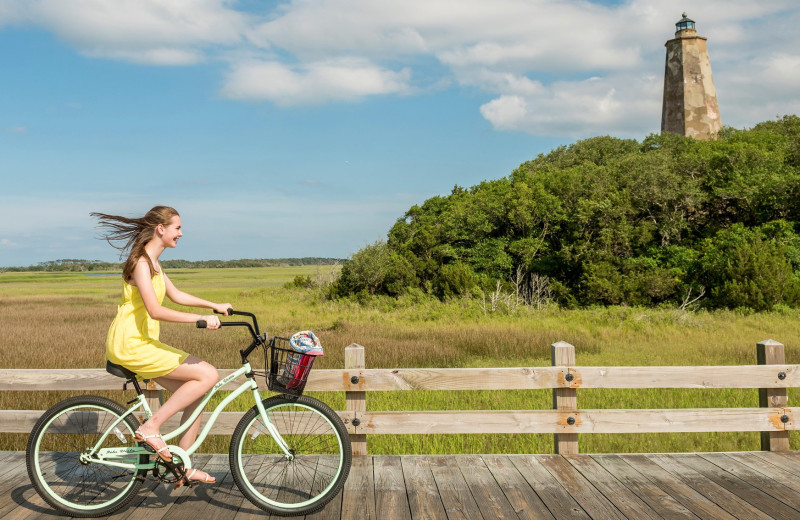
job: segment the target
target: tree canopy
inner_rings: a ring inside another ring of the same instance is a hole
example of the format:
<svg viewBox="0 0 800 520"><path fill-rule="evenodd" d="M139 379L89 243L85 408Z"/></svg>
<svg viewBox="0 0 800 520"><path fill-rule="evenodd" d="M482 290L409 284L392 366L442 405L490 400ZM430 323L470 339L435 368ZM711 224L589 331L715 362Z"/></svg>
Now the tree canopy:
<svg viewBox="0 0 800 520"><path fill-rule="evenodd" d="M797 233L800 210L800 117L787 116L743 130L725 128L716 140L702 141L667 133L647 136L642 142L605 136L585 139L526 161L505 178L486 181L470 188L454 187L450 195L433 197L409 209L388 232L388 240L367 246L346 263L334 292L340 295L363 293L396 295L416 287L442 298L472 294L476 288L491 288L497 281L518 283L521 275L547 279L554 299L563 305L621 304L636 305L678 304L701 294L703 303L711 307L749 307L757 310L800 303L800 237Z"/></svg>

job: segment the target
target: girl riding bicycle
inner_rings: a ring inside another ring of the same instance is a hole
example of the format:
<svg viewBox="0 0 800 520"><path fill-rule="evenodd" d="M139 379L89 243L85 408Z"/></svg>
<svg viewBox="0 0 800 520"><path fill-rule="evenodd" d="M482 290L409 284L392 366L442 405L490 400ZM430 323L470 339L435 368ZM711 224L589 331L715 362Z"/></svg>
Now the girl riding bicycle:
<svg viewBox="0 0 800 520"><path fill-rule="evenodd" d="M174 208L156 205L141 218L132 218L93 212L101 227L107 229L103 238L116 248L129 253L123 269L123 288L122 299L108 333L106 344L106 355L109 361L133 371L142 379L152 379L173 394L135 433L137 440L145 443L164 459L170 461L172 456L159 433L161 425L180 410L185 410L181 422L185 422L200 403L204 395L219 379L217 371L212 365L194 356L159 341L160 321L190 323L204 320L210 330L220 328L220 319L213 314L207 316L179 311L162 306L163 296L180 305L208 308L223 314L232 306L228 303L213 303L178 290L163 271L158 259L165 248L174 248L183 235L180 216ZM202 413L180 439L179 446L185 450L195 442L201 423ZM214 482L213 477L193 467L185 475L190 481Z"/></svg>

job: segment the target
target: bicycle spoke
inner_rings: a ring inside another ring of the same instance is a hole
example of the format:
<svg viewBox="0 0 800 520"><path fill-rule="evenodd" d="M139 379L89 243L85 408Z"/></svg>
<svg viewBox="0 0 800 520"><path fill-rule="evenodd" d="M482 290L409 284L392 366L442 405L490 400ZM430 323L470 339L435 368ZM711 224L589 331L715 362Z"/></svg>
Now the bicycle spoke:
<svg viewBox="0 0 800 520"><path fill-rule="evenodd" d="M281 514L308 514L319 509L333 497L341 487L349 471L351 451L344 427L337 415L323 404L307 397L287 398L277 396L264 402L267 414L289 450L288 456L283 452L264 426L256 409L252 409L242 420L234 433L231 464L236 483L245 495L262 509Z"/></svg>
<svg viewBox="0 0 800 520"><path fill-rule="evenodd" d="M137 478L137 470L108 466L99 461L82 462L81 457L87 455L102 438L103 443L96 448L118 447L119 438L114 434L103 437L113 423L117 423L120 430L131 436L138 423L130 416L123 421L117 422L125 411L118 403L96 396L81 396L68 399L48 410L33 428L27 451L28 471L38 493L53 507L73 516L96 516L109 513L124 505L131 498L141 484L141 480ZM122 456L119 460L134 463L141 460L138 455Z"/></svg>

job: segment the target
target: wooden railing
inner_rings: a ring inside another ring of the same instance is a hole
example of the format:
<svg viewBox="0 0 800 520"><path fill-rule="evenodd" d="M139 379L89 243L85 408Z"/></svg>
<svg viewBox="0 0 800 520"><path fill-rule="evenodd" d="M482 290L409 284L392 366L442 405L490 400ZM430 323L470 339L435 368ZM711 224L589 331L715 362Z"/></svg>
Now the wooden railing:
<svg viewBox="0 0 800 520"><path fill-rule="evenodd" d="M785 365L784 345L770 339L757 344L757 365L731 366L684 366L586 367L575 364L575 348L562 341L551 346L552 367L437 369L366 369L364 347L354 344L345 348L345 366L343 370L313 370L305 390L321 392L346 392L346 409L339 412L349 430L355 454L367 454L366 436L376 434L446 434L542 433L554 435L555 453L578 453L578 433L729 432L761 432L761 449L773 451L789 450L789 431L797 429L792 409L788 407L786 388L800 386L800 365ZM367 409L368 392L423 390L525 390L550 388L553 393L553 410L373 411ZM578 405L578 390L588 388L689 388L694 389L759 388L760 407L740 408L642 409L581 409ZM73 390L119 390L122 381L100 369L0 369L0 391ZM0 410L0 433L28 433L43 411L39 410ZM230 434L244 412L224 412L211 431L216 434ZM153 406L157 406L162 392L152 381L146 391ZM233 370L219 370L222 378ZM239 385L235 381L224 388L232 389Z"/></svg>

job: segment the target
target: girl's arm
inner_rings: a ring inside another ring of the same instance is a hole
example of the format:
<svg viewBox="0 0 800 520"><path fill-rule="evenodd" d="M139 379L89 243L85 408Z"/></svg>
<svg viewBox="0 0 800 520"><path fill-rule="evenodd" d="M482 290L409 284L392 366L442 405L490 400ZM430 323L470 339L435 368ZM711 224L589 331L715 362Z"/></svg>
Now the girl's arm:
<svg viewBox="0 0 800 520"><path fill-rule="evenodd" d="M177 288L166 275L166 273L163 273L165 284L167 297L172 301L180 305L196 307L202 307L212 309L221 314L227 314L227 310L233 307L228 303L216 303L208 301L182 291Z"/></svg>
<svg viewBox="0 0 800 520"><path fill-rule="evenodd" d="M137 262L133 275L133 280L135 285L138 289L143 301L145 307L150 317L157 320L162 321L185 323L191 323L202 319L207 322L207 328L212 329L219 328L219 319L216 315L205 316L197 314L184 312L165 307L160 304L153 288L149 265L146 260L142 259Z"/></svg>

